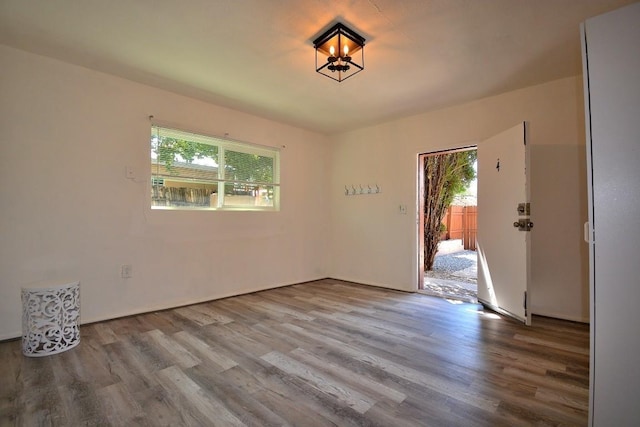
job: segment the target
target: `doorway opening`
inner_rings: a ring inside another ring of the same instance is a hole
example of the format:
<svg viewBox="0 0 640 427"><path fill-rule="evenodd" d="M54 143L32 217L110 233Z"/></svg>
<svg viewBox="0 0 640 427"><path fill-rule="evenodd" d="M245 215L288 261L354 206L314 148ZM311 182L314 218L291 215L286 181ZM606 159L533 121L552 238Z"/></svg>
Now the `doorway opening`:
<svg viewBox="0 0 640 427"><path fill-rule="evenodd" d="M420 200L419 235L420 248L419 271L419 292L443 298L455 302L477 303L477 258L476 247L477 225L477 152L474 146L451 150L420 154L419 159L419 196Z"/></svg>

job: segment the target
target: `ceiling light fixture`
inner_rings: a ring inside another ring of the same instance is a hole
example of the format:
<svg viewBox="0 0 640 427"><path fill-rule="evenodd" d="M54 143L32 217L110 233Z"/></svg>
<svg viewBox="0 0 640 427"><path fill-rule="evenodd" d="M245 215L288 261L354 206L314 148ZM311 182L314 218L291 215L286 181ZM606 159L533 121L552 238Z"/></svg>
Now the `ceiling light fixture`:
<svg viewBox="0 0 640 427"><path fill-rule="evenodd" d="M320 36L313 42L316 53L316 71L334 80L340 82L356 74L364 69L364 49L365 39L361 36L341 23L337 23Z"/></svg>

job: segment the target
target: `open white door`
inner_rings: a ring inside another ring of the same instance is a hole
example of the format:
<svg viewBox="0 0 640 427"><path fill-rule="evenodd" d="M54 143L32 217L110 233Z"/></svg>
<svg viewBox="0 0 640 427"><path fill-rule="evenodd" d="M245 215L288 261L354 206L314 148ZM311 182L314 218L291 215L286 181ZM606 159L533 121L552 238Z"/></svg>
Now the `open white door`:
<svg viewBox="0 0 640 427"><path fill-rule="evenodd" d="M528 301L530 231L529 200L529 190L527 174L528 164L528 152L525 122L478 144L478 228L477 246L478 262L478 299L484 305L496 311L513 317L529 325L532 317L527 309Z"/></svg>

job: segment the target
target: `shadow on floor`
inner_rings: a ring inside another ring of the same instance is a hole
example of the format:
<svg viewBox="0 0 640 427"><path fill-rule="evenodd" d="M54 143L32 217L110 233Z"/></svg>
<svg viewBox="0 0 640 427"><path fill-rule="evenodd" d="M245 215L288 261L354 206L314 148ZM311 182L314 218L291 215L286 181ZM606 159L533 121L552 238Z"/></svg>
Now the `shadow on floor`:
<svg viewBox="0 0 640 427"><path fill-rule="evenodd" d="M449 240L440 242L436 256L433 270L425 272L423 293L447 299L472 303L477 303L477 255L475 251L464 250L461 240Z"/></svg>

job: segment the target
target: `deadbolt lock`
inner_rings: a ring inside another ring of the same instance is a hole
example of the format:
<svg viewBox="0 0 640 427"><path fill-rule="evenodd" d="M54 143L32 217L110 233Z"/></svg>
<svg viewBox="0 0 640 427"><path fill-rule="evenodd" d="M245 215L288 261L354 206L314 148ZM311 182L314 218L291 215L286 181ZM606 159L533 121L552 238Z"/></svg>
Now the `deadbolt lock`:
<svg viewBox="0 0 640 427"><path fill-rule="evenodd" d="M533 226L533 224L530 220L530 218L522 218L517 221L516 220L513 224L514 227L519 229L519 231L530 231Z"/></svg>
<svg viewBox="0 0 640 427"><path fill-rule="evenodd" d="M530 215L530 203L526 202L527 203L519 203L517 209L517 211L520 216L529 215Z"/></svg>

